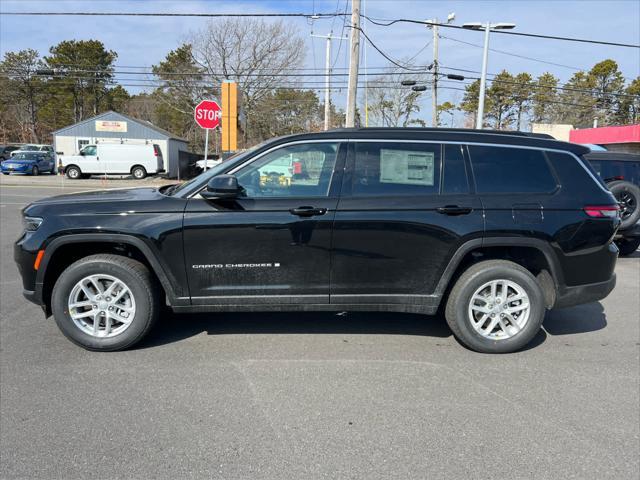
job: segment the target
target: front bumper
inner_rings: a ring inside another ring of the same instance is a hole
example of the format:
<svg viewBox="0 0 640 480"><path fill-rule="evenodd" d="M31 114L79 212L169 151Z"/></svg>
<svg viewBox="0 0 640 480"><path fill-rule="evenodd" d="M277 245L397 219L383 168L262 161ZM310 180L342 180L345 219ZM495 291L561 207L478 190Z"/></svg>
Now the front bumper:
<svg viewBox="0 0 640 480"><path fill-rule="evenodd" d="M8 167L3 163L2 167L1 168L2 173L20 173L25 174L30 172L31 167L29 167L25 165L21 165L13 167Z"/></svg>
<svg viewBox="0 0 640 480"><path fill-rule="evenodd" d="M563 308L597 301L603 299L608 296L611 291L615 288L616 282L616 275L614 272L610 279L604 282L575 286L566 286L558 289L556 299L553 308Z"/></svg>

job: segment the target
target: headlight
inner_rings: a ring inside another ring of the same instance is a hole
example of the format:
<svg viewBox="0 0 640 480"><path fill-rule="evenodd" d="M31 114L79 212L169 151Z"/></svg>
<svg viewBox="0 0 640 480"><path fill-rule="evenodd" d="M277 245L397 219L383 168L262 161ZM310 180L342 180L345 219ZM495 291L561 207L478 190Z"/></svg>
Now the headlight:
<svg viewBox="0 0 640 480"><path fill-rule="evenodd" d="M38 217L31 217L25 216L24 218L23 216L23 221L24 229L27 231L36 231L39 227L43 221L43 219Z"/></svg>

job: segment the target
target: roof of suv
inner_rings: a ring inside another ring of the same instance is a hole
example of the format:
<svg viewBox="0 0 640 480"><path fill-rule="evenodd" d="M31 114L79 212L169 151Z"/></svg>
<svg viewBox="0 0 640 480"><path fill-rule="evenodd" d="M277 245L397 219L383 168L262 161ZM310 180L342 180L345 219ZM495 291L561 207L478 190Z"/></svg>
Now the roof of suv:
<svg viewBox="0 0 640 480"><path fill-rule="evenodd" d="M435 128L411 128L346 128L330 130L325 132L307 133L283 137L279 139L290 141L294 139L303 140L307 139L342 138L369 138L373 136L377 139L420 140L447 141L499 144L522 146L527 146L568 151L578 155L583 155L589 153L590 149L581 145L556 140L549 135L515 131L480 130L470 129Z"/></svg>
<svg viewBox="0 0 640 480"><path fill-rule="evenodd" d="M623 161L640 162L640 155L636 154L623 152L605 151L590 152L586 157L588 160L601 161Z"/></svg>

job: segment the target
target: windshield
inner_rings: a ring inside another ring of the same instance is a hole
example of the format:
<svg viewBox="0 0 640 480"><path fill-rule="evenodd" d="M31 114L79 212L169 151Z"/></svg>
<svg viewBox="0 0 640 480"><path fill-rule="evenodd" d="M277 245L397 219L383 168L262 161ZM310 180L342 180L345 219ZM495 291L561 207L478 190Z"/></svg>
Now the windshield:
<svg viewBox="0 0 640 480"><path fill-rule="evenodd" d="M39 147L36 145L25 145L21 147L20 150L25 151L35 151L39 150Z"/></svg>
<svg viewBox="0 0 640 480"><path fill-rule="evenodd" d="M206 183L211 178L227 169L229 165L240 162L251 154L256 150L266 144L268 142L263 142L256 145L245 151L237 153L226 159L217 165L207 170L201 174L171 190L169 194L174 195L183 191L187 191L190 187L202 183Z"/></svg>

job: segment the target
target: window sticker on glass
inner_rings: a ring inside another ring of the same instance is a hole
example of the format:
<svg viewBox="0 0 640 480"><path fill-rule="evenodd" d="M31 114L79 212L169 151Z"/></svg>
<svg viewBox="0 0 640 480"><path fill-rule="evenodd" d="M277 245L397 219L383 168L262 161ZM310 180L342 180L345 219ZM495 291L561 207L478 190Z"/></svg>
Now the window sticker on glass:
<svg viewBox="0 0 640 480"><path fill-rule="evenodd" d="M434 186L434 174L435 154L432 152L421 152L402 150L398 150L380 149L380 183L393 183L430 186Z"/></svg>

